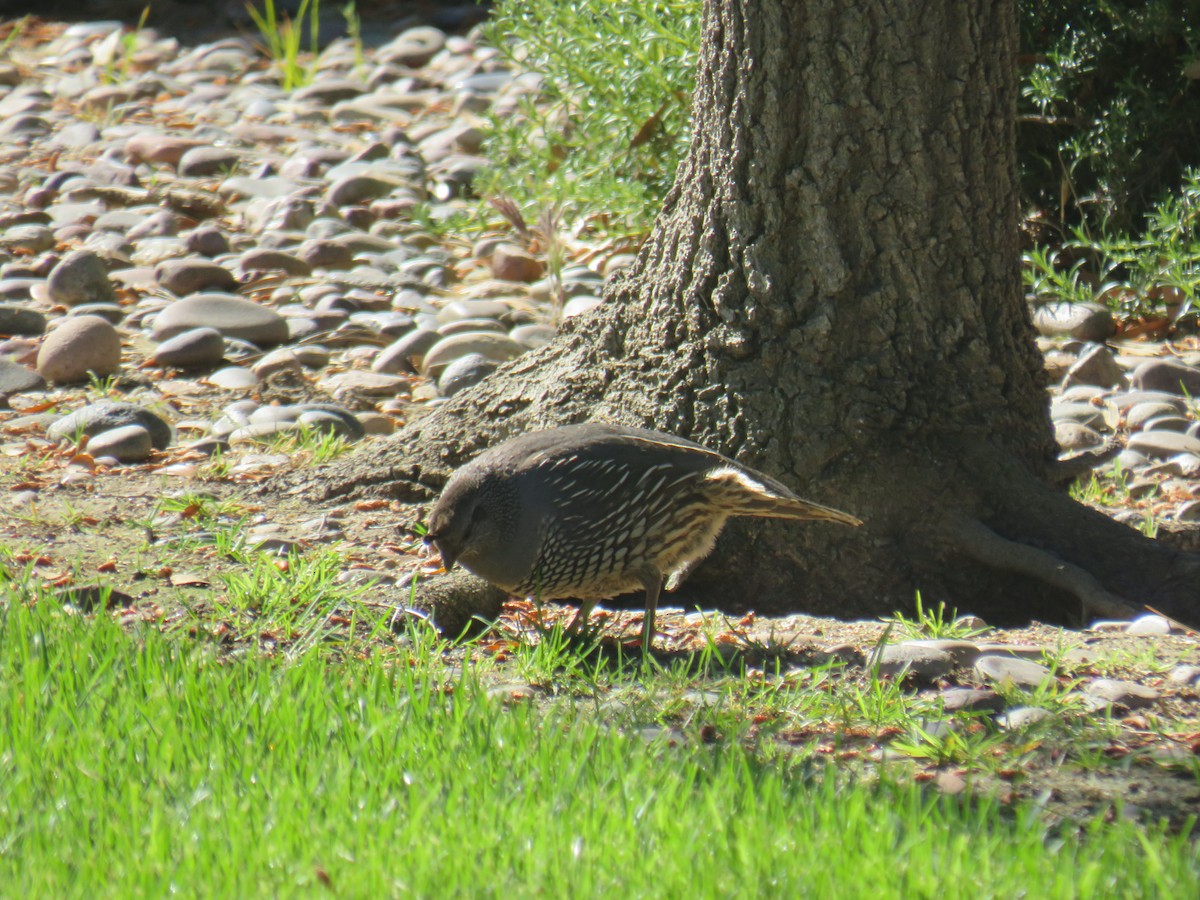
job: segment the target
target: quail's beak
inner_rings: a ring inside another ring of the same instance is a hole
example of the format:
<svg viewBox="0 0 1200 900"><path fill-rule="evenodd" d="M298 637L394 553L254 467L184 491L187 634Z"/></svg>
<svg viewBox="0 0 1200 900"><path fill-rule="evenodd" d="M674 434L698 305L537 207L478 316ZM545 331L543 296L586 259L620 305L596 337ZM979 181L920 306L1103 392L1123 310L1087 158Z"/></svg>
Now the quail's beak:
<svg viewBox="0 0 1200 900"><path fill-rule="evenodd" d="M425 544L436 548L441 558L445 572L449 573L457 561L452 553L447 549L443 543L439 542L432 536L425 537Z"/></svg>

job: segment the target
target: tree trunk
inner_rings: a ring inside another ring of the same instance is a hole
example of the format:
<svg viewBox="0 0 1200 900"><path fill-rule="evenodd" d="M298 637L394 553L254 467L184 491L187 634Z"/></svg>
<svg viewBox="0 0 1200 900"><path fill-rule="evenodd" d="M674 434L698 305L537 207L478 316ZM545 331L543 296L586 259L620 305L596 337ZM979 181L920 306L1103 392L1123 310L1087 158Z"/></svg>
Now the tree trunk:
<svg viewBox="0 0 1200 900"><path fill-rule="evenodd" d="M395 496L427 500L454 467L497 440L525 430L593 418L654 427L699 441L780 478L807 498L852 512L867 521L862 529L754 520L733 522L711 557L680 590L677 602L693 606L871 616L911 605L915 593L1002 622L1119 614L1148 602L1179 618L1194 618L1200 604L1197 558L1169 550L1070 501L1053 483L1056 449L1048 416L1042 360L1034 344L1020 284L1015 173L1016 11L1011 0L967 4L945 0L900 8L883 0L711 0L707 9L693 113L694 138L658 222L630 274L610 285L601 309L568 322L552 345L516 361L376 449L368 450L324 478L331 492L387 484Z"/></svg>

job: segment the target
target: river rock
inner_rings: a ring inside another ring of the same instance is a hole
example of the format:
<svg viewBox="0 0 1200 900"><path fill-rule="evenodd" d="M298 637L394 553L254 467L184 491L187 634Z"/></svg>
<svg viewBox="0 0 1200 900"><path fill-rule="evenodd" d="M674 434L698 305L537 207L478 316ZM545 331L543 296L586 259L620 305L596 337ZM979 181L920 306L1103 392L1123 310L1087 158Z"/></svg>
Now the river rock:
<svg viewBox="0 0 1200 900"><path fill-rule="evenodd" d="M1134 371L1131 377L1131 385L1137 389L1151 391L1161 391L1176 395L1185 394L1195 397L1200 395L1200 369L1172 360L1164 359L1152 359L1141 364Z"/></svg>
<svg viewBox="0 0 1200 900"><path fill-rule="evenodd" d="M98 316L86 315L66 318L42 343L37 356L37 372L48 381L58 383L72 383L86 380L90 375L105 376L118 374L121 367L121 342L119 334L110 322Z"/></svg>
<svg viewBox="0 0 1200 900"><path fill-rule="evenodd" d="M171 303L155 318L152 331L155 339L162 341L193 328L212 327L226 337L237 338L261 346L280 344L289 338L286 320L273 310L247 299L227 294L199 293Z"/></svg>
<svg viewBox="0 0 1200 900"><path fill-rule="evenodd" d="M231 291L236 289L238 285L236 277L227 269L209 260L192 257L165 260L155 268L155 278L161 286L177 296L182 297L204 291Z"/></svg>
<svg viewBox="0 0 1200 900"><path fill-rule="evenodd" d="M1092 303L1064 303L1041 304L1033 312L1033 323L1039 333L1048 336L1063 335L1086 341L1101 342L1115 334L1116 324L1111 312L1104 306Z"/></svg>
<svg viewBox="0 0 1200 900"><path fill-rule="evenodd" d="M52 301L63 306L74 306L91 303L115 303L117 298L104 262L94 251L81 249L68 253L52 270L47 281L47 291Z"/></svg>
<svg viewBox="0 0 1200 900"><path fill-rule="evenodd" d="M120 462L141 462L151 455L153 448L150 432L144 426L133 424L119 427L101 432L90 439L87 445L87 452L95 458L110 457Z"/></svg>
<svg viewBox="0 0 1200 900"><path fill-rule="evenodd" d="M150 434L152 447L159 450L165 449L173 439L173 431L165 421L149 410L131 403L105 401L86 406L57 420L47 430L47 435L54 440L75 439L80 435L92 437L102 432L130 425L139 425Z"/></svg>
<svg viewBox="0 0 1200 900"><path fill-rule="evenodd" d="M162 342L155 350L150 361L156 365L183 369L206 368L220 364L225 355L225 339L217 329L206 327L201 327L182 332Z"/></svg>

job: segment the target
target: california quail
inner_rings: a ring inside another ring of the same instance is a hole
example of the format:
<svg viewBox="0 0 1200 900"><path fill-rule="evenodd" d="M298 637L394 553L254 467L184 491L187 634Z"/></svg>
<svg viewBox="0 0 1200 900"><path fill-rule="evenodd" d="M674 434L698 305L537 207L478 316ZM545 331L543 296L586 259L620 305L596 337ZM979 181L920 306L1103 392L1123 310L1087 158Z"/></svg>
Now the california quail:
<svg viewBox="0 0 1200 900"><path fill-rule="evenodd" d="M435 544L448 571L457 561L487 581L514 594L544 599L577 599L583 603L570 628L585 622L596 601L640 588L646 590L642 646L647 650L654 634L654 614L665 574L672 591L710 550L729 516L747 516L829 520L857 526L862 522L852 515L802 500L778 481L692 442L659 432L597 423L585 423L526 434L493 447L454 473L433 509L425 542Z"/></svg>

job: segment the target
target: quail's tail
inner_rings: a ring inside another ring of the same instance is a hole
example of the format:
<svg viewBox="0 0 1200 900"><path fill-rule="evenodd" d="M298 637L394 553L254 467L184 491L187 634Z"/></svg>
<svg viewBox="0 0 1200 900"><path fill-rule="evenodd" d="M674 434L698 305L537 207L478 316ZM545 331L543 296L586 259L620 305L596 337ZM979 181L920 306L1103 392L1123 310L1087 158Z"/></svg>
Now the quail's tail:
<svg viewBox="0 0 1200 900"><path fill-rule="evenodd" d="M728 466L712 470L705 478L705 485L710 495L728 516L741 516L833 521L852 526L863 525L862 520L848 513L801 499L775 480L744 469Z"/></svg>

